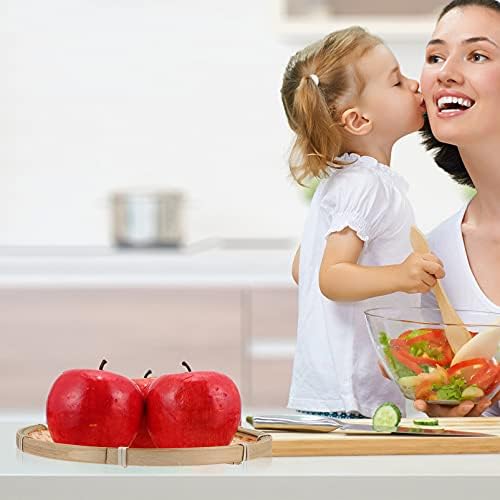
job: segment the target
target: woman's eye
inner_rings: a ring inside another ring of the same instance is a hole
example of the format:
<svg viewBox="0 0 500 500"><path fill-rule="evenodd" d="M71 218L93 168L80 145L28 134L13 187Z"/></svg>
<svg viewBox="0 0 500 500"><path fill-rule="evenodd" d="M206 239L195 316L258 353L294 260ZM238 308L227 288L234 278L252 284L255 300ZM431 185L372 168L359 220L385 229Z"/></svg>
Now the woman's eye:
<svg viewBox="0 0 500 500"><path fill-rule="evenodd" d="M484 61L488 60L488 57L482 54L478 53L473 53L471 57L471 59L475 62L484 62Z"/></svg>
<svg viewBox="0 0 500 500"><path fill-rule="evenodd" d="M427 63L431 64L435 64L441 61L442 59L440 56L436 55L429 55L427 58Z"/></svg>
<svg viewBox="0 0 500 500"><path fill-rule="evenodd" d="M401 85L401 81L399 81L393 86L400 86Z"/></svg>

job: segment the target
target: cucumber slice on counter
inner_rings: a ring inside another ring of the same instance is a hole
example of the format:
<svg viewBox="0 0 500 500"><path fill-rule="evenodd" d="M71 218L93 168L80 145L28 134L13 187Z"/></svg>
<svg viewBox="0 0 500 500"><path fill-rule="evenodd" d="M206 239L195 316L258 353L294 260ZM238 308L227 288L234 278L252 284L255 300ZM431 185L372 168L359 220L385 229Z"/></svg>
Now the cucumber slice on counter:
<svg viewBox="0 0 500 500"><path fill-rule="evenodd" d="M397 428L401 420L401 412L398 406L390 402L386 402L381 405L376 409L372 418L372 425L373 429L377 432L385 432L393 430Z"/></svg>
<svg viewBox="0 0 500 500"><path fill-rule="evenodd" d="M430 419L414 419L413 422L415 425L428 426L437 426L440 424L439 423L438 419L432 419L428 418Z"/></svg>

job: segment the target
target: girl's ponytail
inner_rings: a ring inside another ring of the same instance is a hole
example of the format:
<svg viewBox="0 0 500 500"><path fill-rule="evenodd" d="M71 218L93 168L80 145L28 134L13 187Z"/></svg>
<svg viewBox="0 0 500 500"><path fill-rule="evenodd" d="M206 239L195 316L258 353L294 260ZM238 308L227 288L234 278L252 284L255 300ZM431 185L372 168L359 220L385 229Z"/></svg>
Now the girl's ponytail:
<svg viewBox="0 0 500 500"><path fill-rule="evenodd" d="M357 26L332 33L319 42L309 46L292 57L285 71L281 93L283 103L290 127L296 134L296 139L291 151L289 165L292 176L300 184L312 177L320 178L326 176L330 167L342 167L335 160L343 151L345 144L343 129L340 118L344 108L356 93L360 93L362 84L356 72L354 62L367 50L381 43L381 40Z"/></svg>
<svg viewBox="0 0 500 500"><path fill-rule="evenodd" d="M295 131L297 136L290 155L290 168L292 175L299 184L310 177L321 177L325 175L328 167L339 154L341 150L342 140L341 126L335 122L324 95L318 84L314 83L314 78L309 75L302 78L296 90L293 105L293 115L295 119Z"/></svg>

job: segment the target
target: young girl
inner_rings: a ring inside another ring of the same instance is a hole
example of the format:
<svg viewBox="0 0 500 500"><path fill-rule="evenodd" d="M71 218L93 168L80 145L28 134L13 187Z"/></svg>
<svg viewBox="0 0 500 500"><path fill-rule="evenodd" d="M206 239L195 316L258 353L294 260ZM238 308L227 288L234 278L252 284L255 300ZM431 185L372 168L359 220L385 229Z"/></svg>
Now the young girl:
<svg viewBox="0 0 500 500"><path fill-rule="evenodd" d="M397 139L422 128L424 109L417 82L402 75L396 59L380 39L357 27L333 33L294 55L286 68L281 93L289 124L297 136L290 159L291 174L300 183L312 177L322 178L312 201L301 244L294 260L293 273L299 285L299 311L297 345L288 407L304 412L342 417L371 416L378 405L387 400L396 401L404 410L404 401L396 385L381 375L362 312L370 307L419 305L417 293L427 292L444 273L441 262L433 254L411 254L409 235L414 216L406 195L407 185L403 178L389 168L392 148Z"/></svg>

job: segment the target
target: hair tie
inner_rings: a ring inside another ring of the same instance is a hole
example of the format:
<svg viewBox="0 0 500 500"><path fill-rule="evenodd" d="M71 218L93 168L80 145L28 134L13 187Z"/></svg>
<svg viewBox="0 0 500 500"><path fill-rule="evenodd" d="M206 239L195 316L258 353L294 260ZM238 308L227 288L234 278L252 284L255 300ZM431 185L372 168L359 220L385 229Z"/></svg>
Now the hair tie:
<svg viewBox="0 0 500 500"><path fill-rule="evenodd" d="M319 77L315 74L310 74L309 77L315 84L317 86L319 86Z"/></svg>

